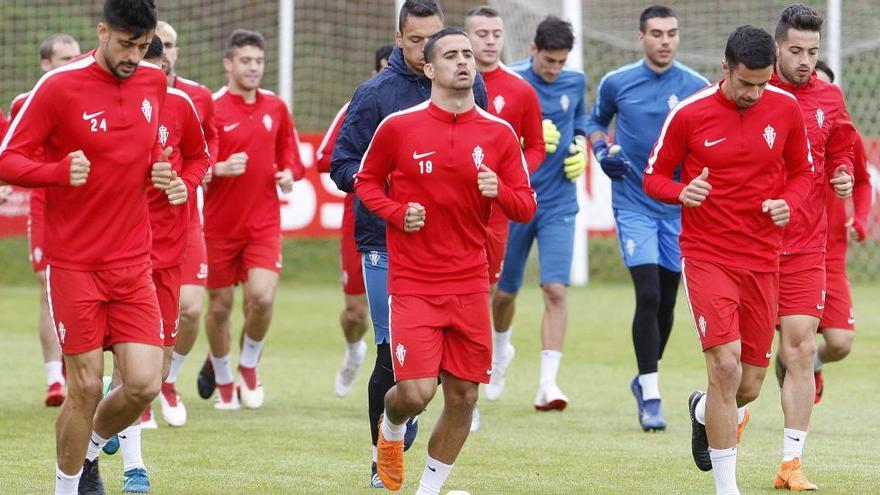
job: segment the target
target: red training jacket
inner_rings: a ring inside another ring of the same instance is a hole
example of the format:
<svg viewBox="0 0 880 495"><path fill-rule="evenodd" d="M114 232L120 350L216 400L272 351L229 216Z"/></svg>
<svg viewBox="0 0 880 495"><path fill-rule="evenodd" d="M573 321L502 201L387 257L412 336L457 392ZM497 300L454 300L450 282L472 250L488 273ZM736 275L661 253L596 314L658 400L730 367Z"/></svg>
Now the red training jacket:
<svg viewBox="0 0 880 495"><path fill-rule="evenodd" d="M320 144L316 152L316 165L319 173L329 173L332 154L339 132L345 119L345 117L350 101L348 101L339 110L331 123Z"/></svg>
<svg viewBox="0 0 880 495"><path fill-rule="evenodd" d="M855 130L854 157L854 185L852 198L853 204L853 226L863 239L865 239L867 223L872 201L872 189L867 164L865 148L861 135ZM830 189L826 193L828 230L827 241L826 266L845 267L848 242L848 230L847 223L849 219L845 203L837 198L830 186L826 185Z"/></svg>
<svg viewBox="0 0 880 495"><path fill-rule="evenodd" d="M215 164L219 146L219 137L215 123L213 95L210 89L200 83L174 75L173 87L186 93L193 102L199 118L210 155L210 165ZM188 201L192 225L201 228L201 220L198 207L198 203L193 196L192 201Z"/></svg>

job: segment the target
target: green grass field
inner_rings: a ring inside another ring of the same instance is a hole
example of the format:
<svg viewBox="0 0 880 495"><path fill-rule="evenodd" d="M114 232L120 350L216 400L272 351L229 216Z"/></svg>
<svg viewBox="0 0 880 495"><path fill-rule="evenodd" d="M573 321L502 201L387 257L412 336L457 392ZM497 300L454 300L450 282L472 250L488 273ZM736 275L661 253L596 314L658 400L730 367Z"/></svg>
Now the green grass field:
<svg viewBox="0 0 880 495"><path fill-rule="evenodd" d="M661 367L661 382L669 428L665 433L644 434L638 426L634 401L627 387L635 369L630 341L631 289L624 285L598 285L571 291L570 325L559 382L572 401L564 413L537 414L530 407L538 380L540 295L533 287L522 292L513 340L518 352L510 370L506 394L499 402L480 401L484 427L469 438L446 487L476 494L678 494L714 493L713 476L697 471L690 457L686 398L693 389L705 387L704 365L681 297L676 328ZM344 350L336 319L342 296L335 284L281 288L275 319L260 367L267 392L266 406L256 411L217 412L196 394L194 381L207 345L202 336L177 383L189 411L189 423L179 430L166 427L144 433L144 452L155 494L367 494L370 452L366 408L366 384L373 357L371 353L351 395L342 401L333 395L333 377ZM880 296L880 288L856 287L860 329L853 354L843 363L826 366L826 398L816 410L805 453L806 472L827 494L880 494L878 442L877 365L880 360L880 308L874 305ZM44 376L35 328L38 292L32 288L0 288L0 337L3 343L0 385L0 494L52 493L54 465L54 420L57 410L42 407ZM774 493L772 482L780 458L782 419L776 383L769 376L741 446L738 470L742 493ZM423 468L428 432L440 409L439 397L421 418L422 433L407 457L407 480L401 493L414 493ZM108 493L118 493L121 482L121 456L102 457L101 466Z"/></svg>

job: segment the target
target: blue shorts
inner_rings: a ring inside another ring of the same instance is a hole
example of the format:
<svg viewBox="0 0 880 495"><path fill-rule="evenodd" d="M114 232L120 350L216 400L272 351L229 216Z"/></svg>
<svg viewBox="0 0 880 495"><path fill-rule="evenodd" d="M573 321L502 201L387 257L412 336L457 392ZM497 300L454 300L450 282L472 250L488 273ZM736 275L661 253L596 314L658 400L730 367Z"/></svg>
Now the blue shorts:
<svg viewBox="0 0 880 495"><path fill-rule="evenodd" d="M362 254L363 273L366 295L370 311L376 345L390 343L388 291L387 287L388 279L388 256L386 251L369 251Z"/></svg>
<svg viewBox="0 0 880 495"><path fill-rule="evenodd" d="M516 293L521 288L527 259L534 239L537 238L540 270L540 285L555 283L569 285L574 243L575 213L561 215L552 211L541 211L540 207L531 222L523 224L511 221L503 269L498 285L499 290L509 293Z"/></svg>
<svg viewBox="0 0 880 495"><path fill-rule="evenodd" d="M677 272L681 271L681 252L679 242L679 237L681 230L681 223L680 218L654 218L635 211L615 209L614 213L617 224L621 255L627 268L641 265L654 264L670 271Z"/></svg>

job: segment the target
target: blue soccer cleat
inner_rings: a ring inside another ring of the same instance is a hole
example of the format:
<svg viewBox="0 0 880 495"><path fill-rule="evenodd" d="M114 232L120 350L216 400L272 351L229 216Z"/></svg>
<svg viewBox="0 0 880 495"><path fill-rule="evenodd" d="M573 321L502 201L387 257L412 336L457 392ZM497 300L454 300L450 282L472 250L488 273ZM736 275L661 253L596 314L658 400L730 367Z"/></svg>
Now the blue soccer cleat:
<svg viewBox="0 0 880 495"><path fill-rule="evenodd" d="M384 489L385 487L381 479L378 474L377 469L376 462L373 462L371 468L371 476L370 487L377 489Z"/></svg>
<svg viewBox="0 0 880 495"><path fill-rule="evenodd" d="M666 423L660 399L656 399L642 400L642 388L638 380L638 375L631 381L631 390L636 399L637 403L640 425L644 431L663 431L666 427Z"/></svg>
<svg viewBox="0 0 880 495"><path fill-rule="evenodd" d="M418 424L418 416L414 416L409 419L406 424L406 430L404 438L404 451L407 451L412 445L415 441L419 429Z"/></svg>
<svg viewBox="0 0 880 495"><path fill-rule="evenodd" d="M145 469L141 468L136 468L124 472L122 493L150 493L150 483Z"/></svg>
<svg viewBox="0 0 880 495"><path fill-rule="evenodd" d="M120 447L120 444L118 435L113 435L106 443L103 447L102 450L105 454L109 455L113 455L117 453Z"/></svg>

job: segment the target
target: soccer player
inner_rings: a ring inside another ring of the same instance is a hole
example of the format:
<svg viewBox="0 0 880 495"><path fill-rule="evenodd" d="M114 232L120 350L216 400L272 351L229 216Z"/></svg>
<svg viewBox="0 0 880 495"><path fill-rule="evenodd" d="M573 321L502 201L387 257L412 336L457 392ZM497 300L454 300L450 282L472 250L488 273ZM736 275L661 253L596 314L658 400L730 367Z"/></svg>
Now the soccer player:
<svg viewBox="0 0 880 495"><path fill-rule="evenodd" d="M632 338L639 373L629 384L637 402L639 422L644 431L664 430L666 426L659 386L658 365L671 333L680 276L680 252L678 237L681 230L680 206L660 203L645 194L641 184L650 149L669 111L683 99L709 84L708 80L674 59L680 39L677 15L670 7L655 5L644 10L640 15L638 39L644 51L643 59L611 71L602 78L587 127L592 145L603 171L612 181L612 200L623 262L629 269L635 290L636 304L632 327ZM610 152L609 127L615 117L614 144L622 148L617 154Z"/></svg>
<svg viewBox="0 0 880 495"><path fill-rule="evenodd" d="M509 124L476 107L472 89L476 73L473 51L465 32L449 27L432 36L425 46L425 75L432 81L430 101L388 116L379 126L367 150L355 186L361 202L387 222L390 265L388 288L396 385L387 392L378 447L378 472L386 488L399 491L404 480L403 447L407 419L420 413L434 397L440 376L444 393L444 407L429 441L426 465L417 495L438 495L467 436L479 383L487 383L491 372L491 336L489 316L488 271L485 249L489 216L493 207L500 207L512 221L528 221L537 208L518 138Z"/></svg>
<svg viewBox="0 0 880 495"><path fill-rule="evenodd" d="M497 10L486 5L472 8L465 16L464 27L473 47L476 66L486 83L489 102L489 112L510 124L516 134L521 137L524 155L530 172L534 172L545 158L541 109L536 92L522 77L502 64L500 59L504 44L504 23ZM508 234L508 219L500 208L493 208L490 218L486 249L489 269L490 295L494 293L501 271ZM507 369L516 352L510 341L511 332L493 331L493 374L485 390L487 399L496 401L503 393ZM471 431L477 431L480 423L479 411L475 408L472 420Z"/></svg>
<svg viewBox="0 0 880 495"><path fill-rule="evenodd" d="M429 37L443 29L443 12L437 4L430 0L408 0L401 6L398 17L397 46L390 56L388 68L361 85L353 96L337 140L331 160L331 177L341 191L354 192L354 179L374 133L383 119L393 113L429 100L431 83L424 74L424 47ZM371 487L382 488L382 483L376 471L376 446L378 439L378 425L384 406L386 392L395 384L390 345L388 304L388 260L385 221L365 207L355 198L355 238L363 259L365 287L377 346L377 355L368 390L369 418L373 448L373 462L371 472ZM482 78L478 75L474 85L474 94L478 106L486 109L486 91ZM417 418L413 418L408 425L405 447L409 447L414 440L418 429ZM428 151L418 151L416 159L423 159L431 155L418 156Z"/></svg>
<svg viewBox="0 0 880 495"><path fill-rule="evenodd" d="M340 322L346 342L346 348L343 361L335 376L334 387L336 395L343 399L350 393L357 373L364 359L367 347L363 337L368 328L368 306L365 293L362 262L354 237L354 194L347 193L345 197L340 246L340 254L342 271L341 280L343 287L345 306L340 315ZM316 152L318 172L329 173L332 153L350 102L346 102L338 112ZM393 44L379 46L374 55L375 64L371 77L388 66L388 60L393 49Z"/></svg>
<svg viewBox="0 0 880 495"><path fill-rule="evenodd" d="M682 253L682 280L707 367L708 393L694 392L688 401L692 424L692 452L696 465L703 471L714 469L717 495L739 494L736 481L738 422L743 422L744 406L758 396L771 353L778 298L778 270L783 230L793 214L797 214L812 187L812 164L803 119L794 96L769 84L776 60L775 40L766 31L750 26L739 27L729 36L722 65L725 79L683 100L669 114L649 158L643 181L644 190L652 197L667 204L683 204L680 242ZM680 181L674 178L680 168Z"/></svg>
<svg viewBox="0 0 880 495"><path fill-rule="evenodd" d="M207 274L207 258L201 218L195 193L188 202L190 221L181 269L180 308L177 338L171 357L171 365L159 396L163 418L170 426L183 426L187 418L186 409L175 387L176 380L186 358L193 346L198 335L199 321L203 304ZM178 54L177 31L165 21L159 21L156 32L164 44L162 67L167 75L169 87L184 92L193 103L198 114L213 164L218 150L218 134L214 119L214 105L211 91L203 85L179 76L175 70ZM150 408L146 409L142 424L157 425Z"/></svg>
<svg viewBox="0 0 880 495"><path fill-rule="evenodd" d="M57 449L56 494L104 494L98 468L98 453L108 438L132 424L160 390L164 336L154 285L150 276L150 231L147 197L151 165L160 154L158 147L159 111L166 98L165 76L159 68L140 62L152 38L157 20L156 4L151 0L105 0L102 21L97 25L98 48L82 58L45 74L32 91L0 145L0 180L25 187L53 186L46 189L46 224L47 282L52 320L66 361L68 393L56 422ZM101 400L105 349L113 350L123 383ZM33 153L43 146L43 158L35 158Z"/></svg>
<svg viewBox="0 0 880 495"><path fill-rule="evenodd" d="M544 121L544 137L547 154L544 163L530 176L538 197L538 212L529 223L510 225L505 261L493 302L493 322L496 334L509 332L513 320L517 294L522 285L525 266L533 242L537 237L540 266L540 282L543 294L544 312L541 327L542 349L539 387L534 402L537 411L563 410L569 401L556 384L567 319L567 296L573 252L575 218L578 208L575 183L586 167L586 135L587 113L585 99L586 78L584 72L565 66L566 60L575 43L571 24L554 16L548 16L537 27L530 58L510 66L535 88L540 100ZM503 341L506 337L496 336L496 340Z"/></svg>
<svg viewBox="0 0 880 495"><path fill-rule="evenodd" d="M45 190L41 188L33 188L30 194L30 205L28 219L29 256L35 276L40 284L40 312L38 322L38 330L47 378L47 391L44 403L49 407L57 407L63 403L65 396L65 381L61 351L51 323L46 287L45 229L44 218ZM61 67L80 55L79 43L67 33L56 33L46 38L40 45L40 62L42 70L46 72ZM10 120L19 113L30 92L15 96L10 106Z"/></svg>
<svg viewBox="0 0 880 495"><path fill-rule="evenodd" d="M210 345L210 356L219 396L214 408L222 410L239 409L239 398L246 408L260 408L264 400L264 391L258 377L257 366L271 321L274 299L282 264L279 198L276 187L285 193L292 191L294 181L303 177L304 169L299 154L294 122L284 101L273 93L259 87L265 69L265 39L259 32L237 29L227 38L223 62L228 84L214 94L215 122L220 133L218 154L211 183L206 192L204 209L207 252L209 305L205 323ZM235 284L244 283L243 309L245 317L238 370L241 378L237 395L233 389L233 376L231 368L230 322Z"/></svg>
<svg viewBox="0 0 880 495"><path fill-rule="evenodd" d="M780 338L776 370L782 391L782 405L784 419L782 463L774 482L775 487L799 491L817 489L816 485L808 481L801 468L802 455L815 397L815 388L813 368L816 353L815 334L825 305L825 254L827 239L826 193L830 193L826 181L830 181L836 196L843 198L850 196L852 187L853 133L841 89L817 79L814 70L820 46L820 35L823 19L816 11L802 4L794 4L783 10L776 27L775 37L778 47L778 58L771 84L791 93L796 97L806 124L814 165L814 184L805 204L792 218L784 233L779 280L779 316Z"/></svg>
<svg viewBox="0 0 880 495"><path fill-rule="evenodd" d="M865 148L861 135L856 131L853 147L854 157L853 215L849 216L843 203L838 200L835 195L827 194L827 206L828 228L826 260L826 292L825 307L819 325L819 331L824 339L819 343L814 365L814 372L816 392L814 402L819 403L822 397L824 387L823 364L843 360L851 350L854 335L856 315L853 307L851 290L846 271L846 256L848 240L856 242L865 242L868 217L871 208L872 192L867 164ZM834 74L828 66L820 60L816 65L818 79L828 83L834 83Z"/></svg>

